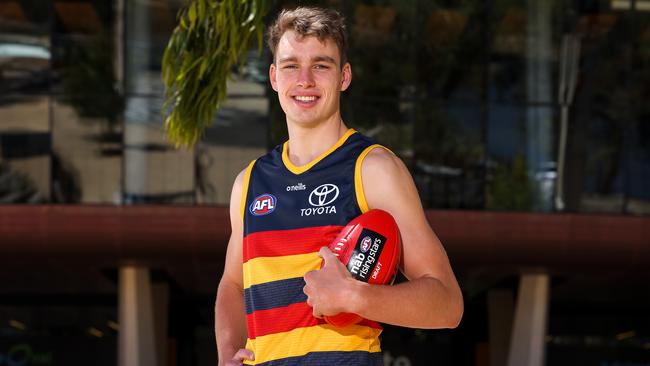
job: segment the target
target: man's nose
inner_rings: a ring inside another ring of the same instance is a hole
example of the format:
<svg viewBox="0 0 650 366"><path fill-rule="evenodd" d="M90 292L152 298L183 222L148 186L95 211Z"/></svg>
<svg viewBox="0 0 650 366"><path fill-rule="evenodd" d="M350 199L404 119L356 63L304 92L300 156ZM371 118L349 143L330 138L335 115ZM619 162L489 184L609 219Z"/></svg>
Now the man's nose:
<svg viewBox="0 0 650 366"><path fill-rule="evenodd" d="M299 86L304 88L313 87L315 84L312 71L311 68L301 68L299 75L298 84Z"/></svg>

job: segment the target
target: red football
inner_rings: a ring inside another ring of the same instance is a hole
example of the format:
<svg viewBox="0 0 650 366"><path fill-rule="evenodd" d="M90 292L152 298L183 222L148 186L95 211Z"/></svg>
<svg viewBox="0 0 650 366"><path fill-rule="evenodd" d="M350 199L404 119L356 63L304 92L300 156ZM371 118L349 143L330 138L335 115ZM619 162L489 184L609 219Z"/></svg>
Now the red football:
<svg viewBox="0 0 650 366"><path fill-rule="evenodd" d="M338 257L355 279L371 284L392 284L397 274L401 249L400 235L398 227L393 217L388 212L377 209L373 209L357 217L348 223L329 246L330 250ZM327 322L333 325L342 327L348 325L357 323L363 319L358 314L341 313L336 315L323 317Z"/></svg>

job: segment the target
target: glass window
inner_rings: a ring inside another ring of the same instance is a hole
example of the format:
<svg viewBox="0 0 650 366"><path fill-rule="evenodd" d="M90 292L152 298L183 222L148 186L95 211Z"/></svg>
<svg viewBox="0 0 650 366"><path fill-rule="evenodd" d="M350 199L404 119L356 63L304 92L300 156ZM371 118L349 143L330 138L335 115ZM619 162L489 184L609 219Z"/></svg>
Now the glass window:
<svg viewBox="0 0 650 366"><path fill-rule="evenodd" d="M175 25L176 14L181 4L181 1L154 1L146 0L127 2L125 12L125 83L126 97L124 121L124 156L123 179L124 184L123 203L130 204L170 203L191 204L197 202L196 179L196 166L198 162L193 151L182 149L176 149L166 141L163 119L161 112L163 87L160 75L162 58L165 47Z"/></svg>
<svg viewBox="0 0 650 366"><path fill-rule="evenodd" d="M51 177L50 162L50 123L48 119L49 97L36 95L28 96L9 95L0 97L0 159L0 203L8 204L27 203L42 203L50 201L50 181Z"/></svg>
<svg viewBox="0 0 650 366"><path fill-rule="evenodd" d="M625 211L628 193L633 186L639 182L644 169L637 166L638 156L634 151L637 125L635 121L639 112L638 102L645 88L635 79L643 79L642 74L634 75L634 54L638 44L640 29L635 31L634 13L621 2L598 2L580 3L576 10L578 16L569 20L569 32L579 36L580 41L579 54L580 58L579 75L575 96L570 106L568 121L567 160L559 169L564 169L566 179L564 184L568 209L577 211L621 213Z"/></svg>
<svg viewBox="0 0 650 366"><path fill-rule="evenodd" d="M179 0L166 0L162 1L150 0L126 1L126 11L125 58L126 90L128 94L148 95L152 94L161 95L163 89L160 74L162 57L170 36L176 24L176 14L185 1Z"/></svg>
<svg viewBox="0 0 650 366"><path fill-rule="evenodd" d="M417 61L410 67L414 67L419 91L430 97L446 99L456 99L476 101L482 99L484 72L483 68L486 52L486 36L484 29L485 6L483 2L463 1L418 1L412 21L416 25L414 43L417 48Z"/></svg>
<svg viewBox="0 0 650 366"><path fill-rule="evenodd" d="M73 106L87 106L102 103L101 96L83 97L81 101L71 101L72 96L60 96L54 100L52 110L53 127L52 134L53 147L52 156L52 177L53 201L61 203L112 203L116 204L120 202L122 167L122 133L120 124L105 117L85 115Z"/></svg>
<svg viewBox="0 0 650 366"><path fill-rule="evenodd" d="M146 97L130 97L128 101L124 137L124 203L129 204L171 203L190 204L196 202L195 191L195 153L186 149L176 149L166 141L160 110L162 103L162 98Z"/></svg>
<svg viewBox="0 0 650 366"><path fill-rule="evenodd" d="M253 160L267 153L269 100L265 96L265 85L252 79L239 76L229 85L228 98L216 115L215 121L211 127L207 129L203 138L196 148L196 177L198 204L211 204L228 205L233 183L237 175Z"/></svg>
<svg viewBox="0 0 650 366"><path fill-rule="evenodd" d="M114 57L119 44L114 37L115 15L112 2L86 0L80 1L61 1L55 0L52 9L54 14L53 37L53 75L52 86L53 100L50 115L52 122L52 190L52 197L55 202L66 203L120 203L121 164L122 118L124 101L118 90L118 77L116 73Z"/></svg>
<svg viewBox="0 0 650 366"><path fill-rule="evenodd" d="M70 101L78 103L73 106L86 115L105 116L115 119L119 116L121 109L116 87L118 82L114 64L115 50L120 45L114 36L114 11L112 2L84 0L80 1L64 1L56 0L53 4L54 19L53 34L53 92L74 96ZM104 105L98 101L103 100ZM89 100L84 99L87 95Z"/></svg>
<svg viewBox="0 0 650 366"><path fill-rule="evenodd" d="M49 24L51 14L47 2L37 1L24 1L0 1L0 93L23 93L38 94L47 92L49 84L49 70L51 59Z"/></svg>
<svg viewBox="0 0 650 366"><path fill-rule="evenodd" d="M420 103L416 110L414 140L413 139L414 156L411 170L425 207L463 209L477 209L484 207L484 181L485 173L483 165L484 150L481 109L479 104L459 101L427 100Z"/></svg>
<svg viewBox="0 0 650 366"><path fill-rule="evenodd" d="M1 1L0 6L0 203L42 203L50 200L50 122L48 117L49 103L48 93L50 80L51 46L49 31L50 12L47 5L37 1Z"/></svg>
<svg viewBox="0 0 650 366"><path fill-rule="evenodd" d="M650 11L645 2L636 1L635 20L632 25L631 36L632 48L631 52L630 83L629 89L632 118L626 131L627 162L625 183L626 189L625 211L634 214L650 214L650 162L650 104L636 101L646 101L650 99Z"/></svg>

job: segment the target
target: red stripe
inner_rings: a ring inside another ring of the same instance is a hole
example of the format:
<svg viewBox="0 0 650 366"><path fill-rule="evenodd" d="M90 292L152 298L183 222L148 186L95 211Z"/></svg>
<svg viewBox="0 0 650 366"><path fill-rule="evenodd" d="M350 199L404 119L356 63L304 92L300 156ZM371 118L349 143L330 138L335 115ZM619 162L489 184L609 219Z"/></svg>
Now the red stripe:
<svg viewBox="0 0 650 366"><path fill-rule="evenodd" d="M369 320L364 318L361 322L358 323L358 325L361 325L376 329L383 329L383 327L377 322Z"/></svg>
<svg viewBox="0 0 650 366"><path fill-rule="evenodd" d="M252 233L248 235L244 238L243 256L243 262L258 257L270 257L303 254L316 252L323 246L329 245L336 238L343 226L319 226L321 227L304 228L300 229L271 231Z"/></svg>
<svg viewBox="0 0 650 366"><path fill-rule="evenodd" d="M307 303L304 302L267 310L261 310L247 315L247 324L250 339L255 339L256 337L288 331L302 327L307 327L322 324L326 324L324 320L313 317L312 313L312 309ZM364 319L358 324L381 330L383 328L376 322Z"/></svg>
<svg viewBox="0 0 650 366"><path fill-rule="evenodd" d="M304 302L282 307L266 310L257 311L247 315L247 321L249 336L252 340L260 336L288 331L296 328L312 326L325 322L312 316L312 308Z"/></svg>

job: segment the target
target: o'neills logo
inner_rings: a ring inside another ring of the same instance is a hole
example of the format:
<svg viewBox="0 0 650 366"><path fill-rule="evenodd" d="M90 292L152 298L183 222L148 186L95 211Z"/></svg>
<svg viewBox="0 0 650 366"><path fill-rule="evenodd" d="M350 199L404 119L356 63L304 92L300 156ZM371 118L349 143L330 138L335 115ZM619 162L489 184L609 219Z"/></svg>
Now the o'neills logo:
<svg viewBox="0 0 650 366"><path fill-rule="evenodd" d="M323 184L314 189L310 194L309 199L309 204L314 207L301 209L301 216L319 215L336 213L336 206L331 204L339 197L339 188L333 184Z"/></svg>
<svg viewBox="0 0 650 366"><path fill-rule="evenodd" d="M306 186L302 183L297 183L299 184L287 186L286 189L287 192L297 191L301 191L306 190Z"/></svg>

